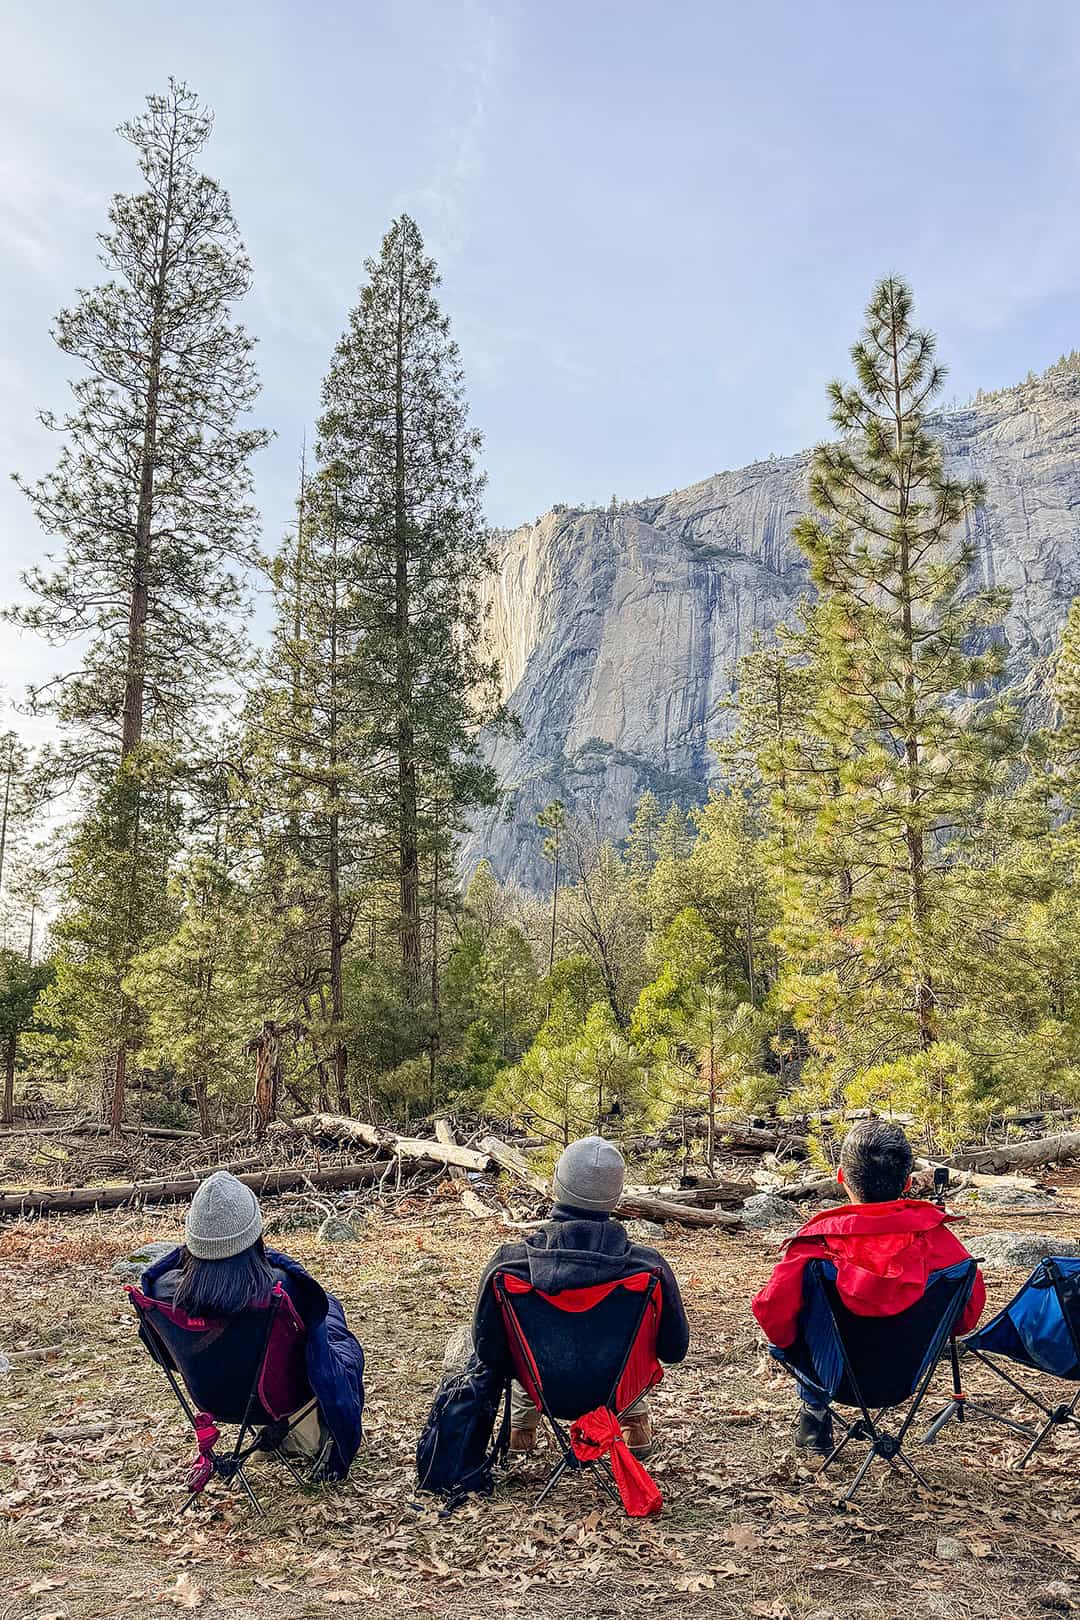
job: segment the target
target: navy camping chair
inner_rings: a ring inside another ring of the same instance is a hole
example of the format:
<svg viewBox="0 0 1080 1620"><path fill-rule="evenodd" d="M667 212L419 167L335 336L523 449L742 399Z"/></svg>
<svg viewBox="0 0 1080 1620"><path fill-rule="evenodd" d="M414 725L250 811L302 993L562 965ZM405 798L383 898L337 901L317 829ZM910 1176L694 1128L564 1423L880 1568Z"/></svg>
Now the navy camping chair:
<svg viewBox="0 0 1080 1620"><path fill-rule="evenodd" d="M843 1500L851 1500L877 1457L898 1472L906 1470L925 1488L928 1483L904 1451L904 1444L937 1367L953 1341L955 1327L970 1296L977 1268L972 1259L930 1274L922 1299L904 1311L887 1317L857 1315L843 1304L836 1285L836 1268L830 1261L814 1260L805 1269L798 1338L787 1350L770 1345L770 1352L795 1378L802 1392L814 1406L828 1407L844 1433L823 1465L827 1468L854 1442L867 1442L868 1451ZM888 1411L907 1406L896 1431L882 1427L882 1419ZM836 1408L854 1408L858 1415L850 1423Z"/></svg>
<svg viewBox="0 0 1080 1620"><path fill-rule="evenodd" d="M244 1465L258 1451L271 1452L301 1485L307 1482L283 1448L289 1434L317 1408L306 1374L306 1328L280 1282L268 1298L235 1315L196 1318L131 1286L126 1290L139 1322L139 1337L164 1374L196 1438L198 1451L188 1471L188 1496L179 1512L184 1512L215 1477L231 1489L239 1482L256 1512L264 1511L244 1472ZM237 1426L232 1447L223 1455L214 1449L223 1427ZM314 1478L322 1458L314 1458L311 1471Z"/></svg>
<svg viewBox="0 0 1080 1620"><path fill-rule="evenodd" d="M1042 1425L1021 1423L981 1403L973 1402L958 1386L951 1401L936 1415L925 1437L929 1444L949 1421L976 1415L1008 1428L1031 1441L1017 1466L1023 1468L1056 1427L1080 1426L1080 1258L1048 1258L1040 1261L1014 1298L994 1317L958 1342L959 1356L972 1358L991 1371L1042 1414ZM1071 1402L1051 1406L1002 1367L994 1357L1078 1384Z"/></svg>
<svg viewBox="0 0 1080 1620"><path fill-rule="evenodd" d="M573 1445L573 1425L588 1414L608 1413L619 1428L624 1417L664 1375L656 1351L662 1299L659 1275L647 1269L610 1282L547 1294L534 1287L528 1278L506 1269L495 1273L492 1284L501 1315L514 1374L551 1428L560 1456L537 1501L538 1507L568 1471L588 1471L614 1502L628 1506L619 1484L626 1465L611 1455L585 1460ZM645 1470L635 1469L655 1489Z"/></svg>

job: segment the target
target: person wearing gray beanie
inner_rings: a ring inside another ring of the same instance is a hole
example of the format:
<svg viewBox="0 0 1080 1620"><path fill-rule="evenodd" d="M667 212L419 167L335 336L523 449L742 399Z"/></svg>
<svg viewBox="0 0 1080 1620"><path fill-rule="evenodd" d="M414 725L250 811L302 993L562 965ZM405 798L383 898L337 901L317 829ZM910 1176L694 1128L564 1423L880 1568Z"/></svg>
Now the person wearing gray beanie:
<svg viewBox="0 0 1080 1620"><path fill-rule="evenodd" d="M548 1294L609 1283L648 1269L659 1274L662 1299L657 1344L658 1359L669 1364L682 1362L688 1350L689 1328L678 1284L666 1260L655 1250L634 1243L613 1215L623 1193L627 1165L617 1145L595 1134L567 1145L559 1156L552 1177L553 1206L549 1219L520 1242L505 1244L495 1253L482 1278L472 1328L461 1327L451 1340L443 1363L448 1376L462 1371L472 1352L484 1366L509 1374L512 1370L505 1327L492 1283L495 1272L508 1270L524 1277L539 1291ZM510 1450L525 1453L535 1449L541 1414L523 1388L515 1382L512 1388ZM648 1455L654 1446L648 1403L643 1399L626 1415L623 1425L627 1445L640 1459ZM606 1347L598 1341L595 1354L602 1357Z"/></svg>
<svg viewBox="0 0 1080 1620"><path fill-rule="evenodd" d="M185 1223L186 1246L190 1254L201 1260L221 1260L235 1257L252 1246L262 1233L263 1223L261 1208L254 1192L229 1172L222 1169L201 1183L190 1204Z"/></svg>
<svg viewBox="0 0 1080 1620"><path fill-rule="evenodd" d="M362 1347L348 1326L342 1304L295 1260L264 1245L262 1210L254 1190L228 1171L218 1171L200 1182L185 1216L185 1244L162 1257L144 1272L139 1286L150 1299L169 1304L187 1316L191 1330L205 1328L207 1319L231 1318L259 1311L261 1323L267 1321L265 1308L277 1289L285 1298L277 1304L303 1326L306 1387L295 1392L302 1397L282 1446L312 1463L316 1475L344 1478L361 1441L364 1398L364 1357ZM234 1379L229 1399L242 1408L258 1368L229 1362L215 1370L214 1395L204 1397L207 1357L194 1342L175 1345L176 1368L197 1408L209 1406Z"/></svg>
<svg viewBox="0 0 1080 1620"><path fill-rule="evenodd" d="M552 1180L553 1194L557 1206L591 1213L610 1214L621 1198L625 1179L625 1162L619 1148L602 1137L591 1136L572 1143L564 1149L555 1167Z"/></svg>

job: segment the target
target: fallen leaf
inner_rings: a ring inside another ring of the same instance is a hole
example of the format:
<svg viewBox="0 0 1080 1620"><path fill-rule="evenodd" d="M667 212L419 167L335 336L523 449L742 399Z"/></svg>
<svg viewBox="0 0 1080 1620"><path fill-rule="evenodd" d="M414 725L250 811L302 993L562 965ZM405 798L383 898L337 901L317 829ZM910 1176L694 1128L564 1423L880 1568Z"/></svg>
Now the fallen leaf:
<svg viewBox="0 0 1080 1620"><path fill-rule="evenodd" d="M205 1600L206 1594L195 1582L187 1571L182 1571L177 1578L176 1585L167 1591L166 1595L170 1602L181 1608L192 1610L201 1605Z"/></svg>

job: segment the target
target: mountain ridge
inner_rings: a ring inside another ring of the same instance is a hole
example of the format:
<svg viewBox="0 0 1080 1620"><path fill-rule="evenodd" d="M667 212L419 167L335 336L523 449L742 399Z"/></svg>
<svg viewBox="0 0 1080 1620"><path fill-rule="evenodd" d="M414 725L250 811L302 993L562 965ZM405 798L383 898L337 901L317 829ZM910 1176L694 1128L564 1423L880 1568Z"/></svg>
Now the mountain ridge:
<svg viewBox="0 0 1080 1620"><path fill-rule="evenodd" d="M807 508L806 485L812 450L712 474L685 489L602 507L555 506L541 518L498 536L499 565L485 592L483 639L499 670L503 696L522 722L519 736L488 739L485 749L505 788L501 806L477 818L463 853L468 867L487 856L499 876L534 884L543 870L535 813L556 796L578 810L590 807L607 833L622 836L639 795L649 786L663 802L699 803L715 770L707 743L731 724L719 703L733 691L735 673L756 632L770 637L809 586L805 562L791 538L793 523ZM949 470L985 479L988 500L969 524L975 583L1007 585L1014 594L1004 625L1011 679L1020 681L1052 648L1072 598L1080 592L1080 356L1072 353L1038 376L933 415Z"/></svg>

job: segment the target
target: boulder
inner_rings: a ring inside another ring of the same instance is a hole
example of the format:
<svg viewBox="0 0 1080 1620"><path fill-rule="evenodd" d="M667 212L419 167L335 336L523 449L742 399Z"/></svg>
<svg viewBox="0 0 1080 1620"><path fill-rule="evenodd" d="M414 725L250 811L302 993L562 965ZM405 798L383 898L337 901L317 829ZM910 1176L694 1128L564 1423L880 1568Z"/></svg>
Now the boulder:
<svg viewBox="0 0 1080 1620"><path fill-rule="evenodd" d="M324 1220L318 1229L317 1236L320 1243L327 1245L336 1245L358 1241L359 1234L355 1225L351 1220L332 1214Z"/></svg>
<svg viewBox="0 0 1080 1620"><path fill-rule="evenodd" d="M111 1267L111 1274L119 1278L126 1283L138 1283L147 1268L176 1248L176 1243L171 1241L154 1241L145 1244L125 1257L118 1258Z"/></svg>
<svg viewBox="0 0 1080 1620"><path fill-rule="evenodd" d="M1074 1257L1080 1255L1080 1242L1074 1239L1041 1232L991 1231L969 1239L968 1245L973 1255L985 1269L1009 1269L1030 1270L1041 1260L1050 1256Z"/></svg>
<svg viewBox="0 0 1080 1620"><path fill-rule="evenodd" d="M768 1192L760 1192L749 1197L743 1204L741 1213L743 1224L749 1229L764 1229L780 1227L794 1231L800 1223L799 1214L790 1201Z"/></svg>

